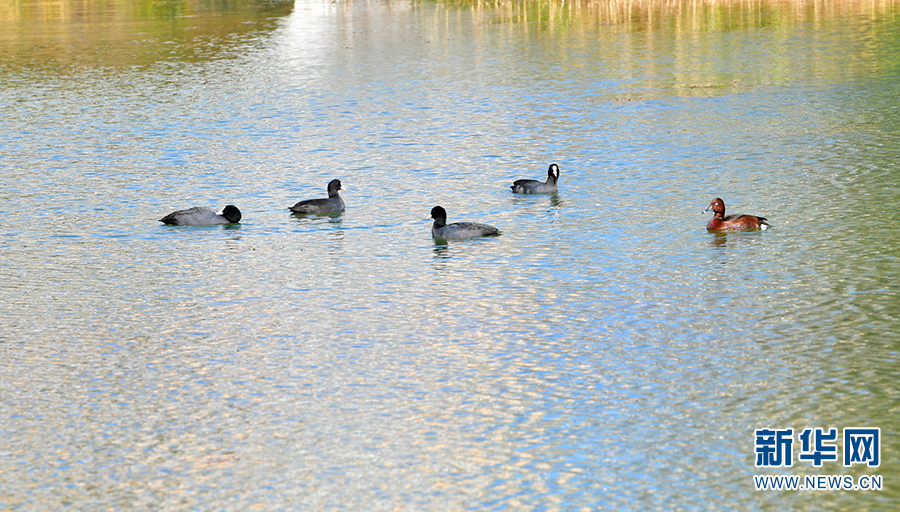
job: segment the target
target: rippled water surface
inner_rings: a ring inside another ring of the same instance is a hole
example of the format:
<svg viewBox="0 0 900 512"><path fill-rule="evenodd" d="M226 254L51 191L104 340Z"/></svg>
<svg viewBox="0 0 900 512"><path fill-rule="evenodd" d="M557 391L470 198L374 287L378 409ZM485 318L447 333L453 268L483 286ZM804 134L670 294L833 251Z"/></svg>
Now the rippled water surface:
<svg viewBox="0 0 900 512"><path fill-rule="evenodd" d="M0 353L0 507L9 510L580 510L584 509L893 510L900 506L900 363L900 4L894 1L457 3L411 2L65 2L0 0ZM880 427L881 467L795 461L793 468L755 468L754 429ZM883 491L757 492L752 477L758 474L883 476ZM240 225L193 228L163 226L156 220L177 208L232 204L244 212ZM446 207L451 221L484 221L502 229L502 237L446 242L431 239L429 213L435 204ZM775 226L768 231L710 234L702 211L714 197L724 198L729 211L764 215ZM344 181L347 211L336 217L292 217L286 208L301 199L321 197L333 177ZM558 195L514 196L507 187L515 178L543 178L554 161L562 168Z"/></svg>

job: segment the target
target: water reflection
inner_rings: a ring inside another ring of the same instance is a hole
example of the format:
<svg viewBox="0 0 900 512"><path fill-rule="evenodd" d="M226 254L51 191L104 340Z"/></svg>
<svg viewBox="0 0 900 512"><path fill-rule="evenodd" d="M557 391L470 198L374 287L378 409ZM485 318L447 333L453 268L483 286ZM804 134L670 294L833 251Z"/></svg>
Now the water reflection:
<svg viewBox="0 0 900 512"><path fill-rule="evenodd" d="M226 2L211 2L200 0L83 0L76 2L70 2L55 0L0 0L0 22L8 23L22 21L32 21L44 23L69 22L94 22L108 20L115 20L127 22L143 19L163 19L207 16L238 12L247 13L283 8L293 0L234 0Z"/></svg>
<svg viewBox="0 0 900 512"><path fill-rule="evenodd" d="M543 205L548 206L551 210L562 207L564 203L558 192L550 194L535 195L511 194L511 200L514 205L521 206L538 206Z"/></svg>
<svg viewBox="0 0 900 512"><path fill-rule="evenodd" d="M745 510L897 509L898 493L754 493L751 431L762 426L876 426L897 431L900 219L896 134L899 120L896 3L871 5L873 14L822 2L517 2L471 3L298 1L295 11L270 18L249 11L247 28L205 15L133 21L135 33L116 26L120 50L91 49L93 56L35 52L2 65L4 231L0 250L0 365L6 383L0 459L5 505L12 509L134 508L135 502L160 511L204 507L250 510L288 503L307 509L519 509L523 503L557 503L561 509L705 509L722 502ZM348 169L365 186L341 217L291 218L298 183L327 183L320 169ZM783 221L766 232L707 234L697 198L738 197ZM249 207L247 223L235 228L161 229L163 205L229 199ZM420 221L434 203L466 205L464 219L498 219L503 237L462 241L429 240L431 220ZM507 179L530 163L564 155L569 170L557 196L510 197ZM50 30L0 32L4 48L71 47L86 50L116 21L80 22L99 34L58 44ZM119 50L121 68L97 70L94 57ZM206 57L183 61L199 32ZM885 437L885 460L896 460L897 442ZM880 469L891 482L900 477L895 465ZM133 42L148 37L147 51L134 50Z"/></svg>
<svg viewBox="0 0 900 512"><path fill-rule="evenodd" d="M712 233L713 237L710 242L711 245L717 248L723 248L726 244L728 240L728 233L716 232L717 233Z"/></svg>
<svg viewBox="0 0 900 512"><path fill-rule="evenodd" d="M787 81L800 69L809 76L864 75L868 72L863 62L849 62L841 56L842 48L828 45L808 50L816 52L801 58L787 50L798 28L808 27L821 33L840 33L853 38L858 49L888 67L895 57L875 50L866 40L880 30L879 25L898 13L898 2L877 0L800 1L792 0L766 0L750 2L735 0L692 0L665 2L650 0L624 1L610 0L514 2L471 0L449 1L449 5L466 7L477 24L510 26L533 35L544 34L567 42L565 49L552 55L559 71L582 69L586 64L616 67L623 66L621 77L630 87L612 92L619 101L648 101L663 94L690 97L719 96L745 92L750 88ZM766 62L746 62L741 66L731 66L737 54L731 50L716 51L722 45L757 45L761 48L783 48L776 52L769 52ZM671 74L660 73L663 69L652 64L648 74L641 72L640 60L654 52L669 52L675 64ZM600 27L612 27L599 32L606 42L619 48L615 55L595 55L588 53ZM847 17L873 22L871 35L852 34L841 20Z"/></svg>
<svg viewBox="0 0 900 512"><path fill-rule="evenodd" d="M440 259L447 259L452 256L450 252L450 245L446 239L433 238L434 247L433 252L435 258Z"/></svg>
<svg viewBox="0 0 900 512"><path fill-rule="evenodd" d="M338 224L342 222L343 218L343 212L313 213L303 213L289 212L290 216L299 222L306 221L311 224L323 223Z"/></svg>
<svg viewBox="0 0 900 512"><path fill-rule="evenodd" d="M737 0L687 0L676 2L652 0L621 1L617 0L584 0L568 1L546 0L531 2L511 2L500 0L448 0L446 4L467 8L482 22L523 25L524 30L550 31L567 29L580 30L596 25L620 27L624 30L659 34L666 36L679 33L732 32L755 28L776 28L789 30L793 27L810 24L817 29L830 25L837 25L842 17L849 16L877 19L887 13L895 12L896 3L879 0L839 0L826 2L820 1L770 0L748 2Z"/></svg>
<svg viewBox="0 0 900 512"><path fill-rule="evenodd" d="M766 230L749 230L730 232L717 232L709 233L712 238L709 243L718 248L723 248L727 245L732 245L743 243L753 243L762 237L769 236L776 236L768 234L773 228Z"/></svg>
<svg viewBox="0 0 900 512"><path fill-rule="evenodd" d="M129 66L145 66L164 61L202 61L219 57L235 46L252 46L259 33L270 21L289 14L292 10L293 1L277 0L239 0L227 2L209 2L196 0L142 1L112 1L90 0L75 2L44 0L0 0L0 51L5 57L0 66L0 73L23 69L55 69L59 70Z"/></svg>
<svg viewBox="0 0 900 512"><path fill-rule="evenodd" d="M227 224L215 224L191 226L187 226L171 224L159 224L157 227L165 230L193 232L202 231L236 231L242 228L242 223L229 223ZM241 220L246 222L247 218Z"/></svg>

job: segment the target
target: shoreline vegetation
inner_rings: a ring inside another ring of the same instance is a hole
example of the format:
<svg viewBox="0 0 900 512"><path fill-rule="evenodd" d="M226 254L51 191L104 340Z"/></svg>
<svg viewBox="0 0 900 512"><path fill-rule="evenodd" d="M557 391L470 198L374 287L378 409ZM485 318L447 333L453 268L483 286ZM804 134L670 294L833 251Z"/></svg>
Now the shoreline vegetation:
<svg viewBox="0 0 900 512"><path fill-rule="evenodd" d="M18 70L48 70L54 73L66 73L68 69L132 67L141 67L172 60L195 61L214 59L235 42L251 40L262 31L272 30L277 20L293 13L294 0L225 0L221 1L181 0L79 0L0 0L0 54L8 56L0 65L0 75Z"/></svg>
<svg viewBox="0 0 900 512"><path fill-rule="evenodd" d="M833 21L837 23L843 16L866 16L874 18L900 14L900 1L894 0L436 0L436 3L476 10L491 10L501 17L496 22L522 22L543 21L584 25L618 25L640 30L662 26L687 31L725 31L749 27L788 26L811 23L824 24Z"/></svg>
<svg viewBox="0 0 900 512"><path fill-rule="evenodd" d="M755 13L780 19L788 18L805 22L827 17L847 15L880 15L900 11L900 1L896 0L379 0L377 4L419 4L426 2L455 7L522 14L542 13L544 18L577 19L594 18L604 23L618 24L641 19L649 20L664 15L675 15L700 21L704 18L727 18L731 15L746 16ZM81 0L77 2L66 0L0 0L0 22L29 21L86 21L107 18L161 18L188 17L213 12L217 13L256 10L278 10L295 5L293 0L234 0L222 1L198 0ZM319 0L324 4L342 5L367 4L373 0Z"/></svg>
<svg viewBox="0 0 900 512"><path fill-rule="evenodd" d="M598 24L624 26L637 30L646 30L661 26L678 30L705 31L730 30L749 27L790 26L802 23L822 24L831 20L837 23L843 16L868 16L874 18L900 14L900 0L377 0L379 6L394 4L413 5L432 3L454 9L490 13L492 23L546 22L556 24L587 26ZM65 0L0 0L0 23L48 23L155 20L198 17L205 14L258 13L289 13L293 8L295 0L234 0L224 1L196 0L83 0L76 2ZM374 0L318 0L325 4L343 8L370 3Z"/></svg>
<svg viewBox="0 0 900 512"><path fill-rule="evenodd" d="M225 43L275 28L278 19L293 14L295 0L0 0L0 53L13 56L0 65L0 74L18 69L142 66L170 60L205 60L219 56ZM824 34L843 30L848 17L874 20L866 29L872 33L857 35L862 40L880 40L891 27L889 21L900 19L900 0L316 0L340 16L350 18L350 10L365 7L387 9L402 5L404 12L428 4L444 10L448 16L469 15L476 25L515 25L534 32L565 33L573 37L594 38L600 33L642 33L652 38L697 44L697 34L762 30L760 43L789 45L797 26L810 26ZM734 78L705 81L681 83L684 88L734 86ZM840 66L829 59L821 60L826 67ZM884 55L880 59L893 62L900 56Z"/></svg>
<svg viewBox="0 0 900 512"><path fill-rule="evenodd" d="M209 13L225 13L251 11L268 11L292 8L295 0L228 0L222 1L200 0L84 0L75 1L67 0L0 0L0 23L11 22L42 22L46 23L152 19L168 19L182 17L191 17Z"/></svg>

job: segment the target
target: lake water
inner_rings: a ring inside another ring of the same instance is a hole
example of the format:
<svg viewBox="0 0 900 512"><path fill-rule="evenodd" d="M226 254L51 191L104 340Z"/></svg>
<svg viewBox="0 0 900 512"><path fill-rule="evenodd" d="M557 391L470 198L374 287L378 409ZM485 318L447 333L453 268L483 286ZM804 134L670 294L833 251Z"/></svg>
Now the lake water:
<svg viewBox="0 0 900 512"><path fill-rule="evenodd" d="M70 2L0 0L0 410L0 506L6 510L783 510L894 510L900 507L900 144L900 5L897 1L465 2ZM799 433L806 428L880 427L881 466L801 461ZM753 475L880 475L881 491L757 491ZM240 225L196 228L165 227L156 220L175 209L232 204L244 212ZM449 210L449 221L484 221L504 231L500 237L442 243L431 239L429 211L437 204ZM710 234L702 211L714 197L724 198L729 212L765 215L775 227L765 231ZM755 429L795 429L792 468L756 468ZM332 178L344 181L347 210L337 217L293 217L286 209L298 200L323 196ZM554 161L562 169L558 195L514 196L507 187L515 178L543 178Z"/></svg>

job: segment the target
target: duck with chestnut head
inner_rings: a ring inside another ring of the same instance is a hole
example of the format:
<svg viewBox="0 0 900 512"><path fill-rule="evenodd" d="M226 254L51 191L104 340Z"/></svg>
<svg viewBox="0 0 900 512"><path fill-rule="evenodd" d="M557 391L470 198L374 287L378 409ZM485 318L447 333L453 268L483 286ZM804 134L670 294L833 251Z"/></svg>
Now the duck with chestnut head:
<svg viewBox="0 0 900 512"><path fill-rule="evenodd" d="M707 223L707 231L726 231L753 230L763 230L771 226L765 217L743 214L732 214L725 217L725 202L720 198L714 198L704 213L714 212L714 217Z"/></svg>

